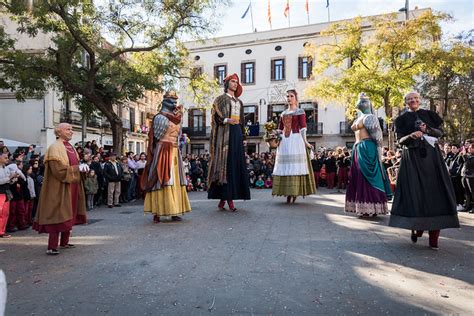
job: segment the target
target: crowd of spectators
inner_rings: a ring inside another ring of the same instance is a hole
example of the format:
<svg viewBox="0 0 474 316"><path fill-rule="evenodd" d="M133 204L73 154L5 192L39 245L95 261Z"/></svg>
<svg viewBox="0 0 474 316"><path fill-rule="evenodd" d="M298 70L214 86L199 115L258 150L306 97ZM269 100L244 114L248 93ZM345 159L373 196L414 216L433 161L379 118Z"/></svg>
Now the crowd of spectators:
<svg viewBox="0 0 474 316"><path fill-rule="evenodd" d="M85 144L84 148L76 146L81 162L89 165L90 170L84 177L84 189L86 194L88 211L92 211L95 207L105 204L110 208L118 207L122 204L145 198L139 184L146 162L146 154L129 152L120 157L111 151L102 150L94 141ZM33 222L43 181L44 171L43 157L35 153L35 148L32 144L28 149L17 150L12 153L0 142L0 150L8 154L7 168L18 175L11 184L12 194L7 229L8 233L29 228ZM455 191L458 211L473 212L474 166L474 139L461 144L447 144L440 145ZM342 190L347 188L351 159L351 151L343 146L335 149L320 148L310 157L317 187ZM272 175L275 162L275 152L246 154L246 163L249 176L250 187L260 189L272 189ZM209 153L198 155L189 153L183 157L184 168L187 180L187 191L207 191L207 181ZM395 190L397 172L401 158L401 150L393 151L384 147L382 161L390 180L394 192Z"/></svg>

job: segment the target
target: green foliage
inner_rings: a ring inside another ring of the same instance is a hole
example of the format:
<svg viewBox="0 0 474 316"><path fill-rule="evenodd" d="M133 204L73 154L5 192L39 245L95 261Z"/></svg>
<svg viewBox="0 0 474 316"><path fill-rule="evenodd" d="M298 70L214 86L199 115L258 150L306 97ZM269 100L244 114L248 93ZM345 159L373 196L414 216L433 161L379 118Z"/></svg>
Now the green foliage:
<svg viewBox="0 0 474 316"><path fill-rule="evenodd" d="M308 45L309 53L316 55L313 73L316 81L306 90L310 95L322 99L337 99L348 105L348 114L354 113L353 107L360 92L365 92L372 100L375 108L384 107L388 122L391 118L392 108L403 105L403 95L411 89L415 82L414 78L424 70L427 63L431 61L433 49L439 46L437 39L441 37L440 21L450 19L446 14L427 12L423 13L415 19L404 22L397 21L396 15L387 15L370 19L366 21L359 17L349 22L335 23L320 34L331 39L330 43L319 45ZM329 73L335 69L337 73ZM372 26L367 30L368 24Z"/></svg>
<svg viewBox="0 0 474 316"><path fill-rule="evenodd" d="M448 141L457 142L471 137L474 133L474 54L472 49L469 45L458 41L447 43L446 47L440 48L433 52L434 58L426 71L425 75L419 77L417 88L423 98L430 100L430 104L437 105L444 120L444 125L445 135Z"/></svg>
<svg viewBox="0 0 474 316"><path fill-rule="evenodd" d="M123 0L98 2L96 6L93 1L67 0L35 0L32 8L27 6L28 1L14 0L0 0L0 7L6 16L17 24L17 33L24 39L46 34L50 41L36 51L16 49L18 43L0 27L0 88L14 90L19 101L29 96L41 96L51 86L75 99L77 105L84 111L88 113L98 110L110 121L114 131L114 143L121 142L121 120L114 111L113 106L141 98L145 90L162 91L176 84L177 79L186 77L189 72L187 61L187 53L182 43L183 39L200 38L209 34L214 30L217 7L222 1L218 0L193 0L129 1ZM192 85L206 89L203 78L190 78Z"/></svg>

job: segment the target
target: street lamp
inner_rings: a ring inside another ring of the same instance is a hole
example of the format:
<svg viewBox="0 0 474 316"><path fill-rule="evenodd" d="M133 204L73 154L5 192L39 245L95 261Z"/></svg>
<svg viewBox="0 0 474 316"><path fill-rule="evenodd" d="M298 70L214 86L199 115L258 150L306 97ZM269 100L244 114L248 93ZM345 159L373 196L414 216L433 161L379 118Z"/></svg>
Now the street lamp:
<svg viewBox="0 0 474 316"><path fill-rule="evenodd" d="M408 21L409 19L409 0L405 0L405 7L399 9L399 12L405 12L405 20Z"/></svg>

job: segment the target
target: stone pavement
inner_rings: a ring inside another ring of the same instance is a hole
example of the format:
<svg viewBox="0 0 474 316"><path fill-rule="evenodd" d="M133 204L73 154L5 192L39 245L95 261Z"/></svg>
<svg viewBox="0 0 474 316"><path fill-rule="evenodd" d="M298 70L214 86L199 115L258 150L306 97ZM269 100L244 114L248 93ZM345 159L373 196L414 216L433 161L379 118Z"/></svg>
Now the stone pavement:
<svg viewBox="0 0 474 316"><path fill-rule="evenodd" d="M153 225L151 215L143 216L140 203L112 209L102 208L88 214L92 224L75 227L71 242L77 245L77 249L63 250L57 257L45 256L47 236L30 231L16 232L11 240L0 240L0 268L4 270L8 281L8 299L6 315L205 315L212 314L317 315L356 314L373 315L474 314L474 281L473 266L474 214L460 213L462 228L442 230L439 251L429 250L426 236L413 245L410 240L409 231L387 227L388 215L364 220L343 212L344 195L321 188L317 195L298 200L295 205L286 205L283 198L272 198L270 190L252 190L252 201L236 202L239 212L218 212L215 201L207 201L205 192L190 193L193 210L181 223L165 222Z"/></svg>

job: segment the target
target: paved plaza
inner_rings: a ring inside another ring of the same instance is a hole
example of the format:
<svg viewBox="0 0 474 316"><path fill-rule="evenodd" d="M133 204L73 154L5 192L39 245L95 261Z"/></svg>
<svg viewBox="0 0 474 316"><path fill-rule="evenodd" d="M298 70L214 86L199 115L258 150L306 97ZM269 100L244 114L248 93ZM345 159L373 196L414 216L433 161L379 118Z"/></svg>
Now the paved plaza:
<svg viewBox="0 0 474 316"><path fill-rule="evenodd" d="M16 233L10 240L0 240L0 266L7 276L8 290L7 315L233 315L294 315L375 315L474 314L474 280L473 265L474 215L460 212L461 229L442 230L439 251L429 250L427 236L412 244L409 237L409 231L387 227L388 215L370 219L361 219L343 212L344 194L321 189L316 195L301 199L294 205L286 205L283 198L271 198L271 190L252 190L252 201L236 202L239 213L217 211L216 202L207 200L205 191L190 193L193 212L185 216L182 223L164 222L153 225L151 215L143 216L141 203L128 204L121 208L101 208L89 213L90 225L74 227L72 242L77 245L77 249L63 250L55 257L45 255L47 235L39 235L30 230Z"/></svg>

